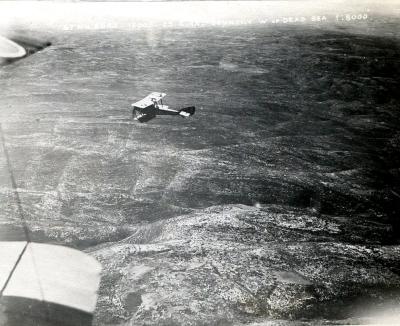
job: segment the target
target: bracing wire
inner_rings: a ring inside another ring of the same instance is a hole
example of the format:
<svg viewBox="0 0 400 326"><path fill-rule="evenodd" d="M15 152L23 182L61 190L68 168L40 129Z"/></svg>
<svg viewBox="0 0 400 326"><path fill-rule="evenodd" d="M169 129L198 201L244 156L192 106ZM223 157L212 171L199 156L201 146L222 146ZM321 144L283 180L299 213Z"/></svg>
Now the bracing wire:
<svg viewBox="0 0 400 326"><path fill-rule="evenodd" d="M5 139L4 134L1 123L0 124L0 131L1 141L3 149L4 155L6 159L7 168L10 176L11 184L13 191L14 198L17 205L18 213L19 217L21 221L24 232L25 237L27 242L31 242L31 240L28 226L25 217L23 210L21 200L18 191L17 185L12 167L10 157L7 148Z"/></svg>
<svg viewBox="0 0 400 326"><path fill-rule="evenodd" d="M23 249L19 255L6 281L0 291L0 298L1 298L15 271L22 258L29 246L29 247L32 253L33 264L38 281L40 291L43 302L44 300L44 294L40 279L38 273L36 263L34 259L34 255L32 251L32 246L30 246L31 240L29 229L24 213L21 200L19 194L18 189L13 170L10 158L6 144L4 133L1 122L0 125L0 137L4 155L6 159L6 163L10 178L13 191L14 198L17 205L18 214L23 228L25 237L26 243Z"/></svg>

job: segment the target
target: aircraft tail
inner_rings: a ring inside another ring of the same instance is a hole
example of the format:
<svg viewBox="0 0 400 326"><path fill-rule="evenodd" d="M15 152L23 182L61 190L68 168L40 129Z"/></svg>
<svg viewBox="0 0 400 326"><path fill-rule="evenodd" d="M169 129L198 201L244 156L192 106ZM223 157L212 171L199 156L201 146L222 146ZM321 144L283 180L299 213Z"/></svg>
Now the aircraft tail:
<svg viewBox="0 0 400 326"><path fill-rule="evenodd" d="M179 115L181 115L183 117L188 117L194 114L195 112L195 107L193 106L189 106L191 107L186 107L179 110Z"/></svg>

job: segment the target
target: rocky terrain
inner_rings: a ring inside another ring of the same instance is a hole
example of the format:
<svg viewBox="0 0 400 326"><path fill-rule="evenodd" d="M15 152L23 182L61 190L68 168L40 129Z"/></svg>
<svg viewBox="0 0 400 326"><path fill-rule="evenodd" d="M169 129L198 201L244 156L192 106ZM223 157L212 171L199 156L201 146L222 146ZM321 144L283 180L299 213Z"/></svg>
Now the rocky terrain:
<svg viewBox="0 0 400 326"><path fill-rule="evenodd" d="M93 253L104 265L107 271L101 292L108 294L102 296L98 304L98 321L105 324L119 322L130 319L133 325L211 325L223 325L244 323L262 318L309 319L347 319L378 298L394 300L398 304L398 291L400 284L398 273L400 248L395 246L352 244L344 240L346 236L340 217L321 216L304 209L270 205L266 207L258 208L241 205L226 205L212 207L184 216L139 227L124 241L98 247Z"/></svg>

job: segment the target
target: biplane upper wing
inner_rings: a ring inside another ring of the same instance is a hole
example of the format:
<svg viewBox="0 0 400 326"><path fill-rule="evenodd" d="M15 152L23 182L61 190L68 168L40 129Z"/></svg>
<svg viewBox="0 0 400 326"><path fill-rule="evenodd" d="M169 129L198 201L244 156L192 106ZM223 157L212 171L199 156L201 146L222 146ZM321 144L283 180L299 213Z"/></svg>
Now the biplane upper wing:
<svg viewBox="0 0 400 326"><path fill-rule="evenodd" d="M134 107L142 108L143 109L152 105L153 105L154 101L157 102L159 101L167 95L165 93L153 92L141 100L134 103L131 105Z"/></svg>

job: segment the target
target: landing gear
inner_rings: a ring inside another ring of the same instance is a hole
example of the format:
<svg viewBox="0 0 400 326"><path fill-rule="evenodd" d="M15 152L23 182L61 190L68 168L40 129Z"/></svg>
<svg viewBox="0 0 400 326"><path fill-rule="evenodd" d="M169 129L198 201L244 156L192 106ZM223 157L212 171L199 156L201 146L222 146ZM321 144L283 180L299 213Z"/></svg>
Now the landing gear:
<svg viewBox="0 0 400 326"><path fill-rule="evenodd" d="M142 116L144 115L141 112L135 108L132 111L132 116L133 120L137 120Z"/></svg>

